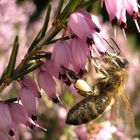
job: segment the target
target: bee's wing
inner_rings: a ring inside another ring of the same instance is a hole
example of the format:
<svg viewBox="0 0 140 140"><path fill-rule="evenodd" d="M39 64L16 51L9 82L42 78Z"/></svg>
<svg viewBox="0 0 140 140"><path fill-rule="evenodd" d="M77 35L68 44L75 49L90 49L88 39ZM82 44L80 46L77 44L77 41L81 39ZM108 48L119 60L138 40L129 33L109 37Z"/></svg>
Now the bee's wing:
<svg viewBox="0 0 140 140"><path fill-rule="evenodd" d="M116 120L121 118L126 124L128 124L131 131L133 134L135 131L135 127L133 114L131 108L131 106L129 102L127 94L124 91L123 85L121 88L120 86L118 93L115 94L114 97L115 102L112 107L111 114L111 122L117 121Z"/></svg>

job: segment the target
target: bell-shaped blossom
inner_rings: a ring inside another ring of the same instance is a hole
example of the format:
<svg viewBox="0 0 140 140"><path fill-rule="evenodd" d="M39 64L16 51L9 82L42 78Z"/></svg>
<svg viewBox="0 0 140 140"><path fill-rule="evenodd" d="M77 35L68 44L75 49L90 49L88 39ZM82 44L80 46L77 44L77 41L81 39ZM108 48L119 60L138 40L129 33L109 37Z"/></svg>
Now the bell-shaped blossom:
<svg viewBox="0 0 140 140"><path fill-rule="evenodd" d="M67 67L70 63L70 48L68 43L64 40L59 40L59 42L58 40L54 46L52 54L52 60L53 60L57 70L59 71L62 66L63 66Z"/></svg>
<svg viewBox="0 0 140 140"><path fill-rule="evenodd" d="M140 8L140 5L138 5L137 0L124 0L125 4L125 7L127 11L129 14L129 15L133 16L133 19L137 28L137 29L140 33L140 29L137 21L139 13L138 15L138 10L139 12L138 8Z"/></svg>
<svg viewBox="0 0 140 140"><path fill-rule="evenodd" d="M27 88L28 87L24 86L20 89L19 93L19 97L23 105L28 112L30 117L33 117L33 119L36 115L36 107L37 105L36 98L32 92L32 90Z"/></svg>
<svg viewBox="0 0 140 140"><path fill-rule="evenodd" d="M89 54L89 49L86 43L84 42L80 39L76 37L72 39L70 43L71 51L71 62L73 66L74 70L77 70L75 71L80 72L80 70L85 70L86 65L86 61Z"/></svg>
<svg viewBox="0 0 140 140"><path fill-rule="evenodd" d="M9 105L9 110L11 114L12 119L15 123L20 124L20 123L25 125L28 126L30 125L30 118L29 118L27 110L24 108L24 106L18 103L12 103L10 104Z"/></svg>
<svg viewBox="0 0 140 140"><path fill-rule="evenodd" d="M109 0L101 0L104 1L107 12L108 12L110 21L114 20L116 18L118 21L120 18L120 14L123 7L123 0L115 0L117 1L112 2Z"/></svg>
<svg viewBox="0 0 140 140"><path fill-rule="evenodd" d="M1 102L0 105L0 132L4 133L6 135L11 137L12 138L16 137L15 136L15 132L13 127L13 123L9 109L7 104L5 104Z"/></svg>
<svg viewBox="0 0 140 140"><path fill-rule="evenodd" d="M138 8L140 7L137 2L137 0L117 0L113 2L109 0L102 0L102 5L104 1L105 5L105 6L109 16L110 22L111 20L113 24L118 25L123 29L127 28L126 19L126 10L129 14L129 15L133 16L133 19L139 32L140 32L140 29L137 21L138 17Z"/></svg>
<svg viewBox="0 0 140 140"><path fill-rule="evenodd" d="M138 14L138 6L139 6L137 2L137 0L124 0L125 4L125 7L127 11L130 15L134 15L132 14L136 13ZM138 16L138 15L137 14L137 16Z"/></svg>
<svg viewBox="0 0 140 140"><path fill-rule="evenodd" d="M24 76L22 79L22 84L27 88L31 90L35 97L38 97L36 98L40 97L40 93L37 86L35 82L32 78L28 76Z"/></svg>
<svg viewBox="0 0 140 140"><path fill-rule="evenodd" d="M5 136L7 135L2 132L0 132L0 140L9 140L8 136Z"/></svg>
<svg viewBox="0 0 140 140"><path fill-rule="evenodd" d="M95 51L97 50L99 52L105 52L107 48L107 45L104 39L101 34L97 33L95 33L94 35L93 33L93 38L95 42L95 44L94 42L92 46Z"/></svg>
<svg viewBox="0 0 140 140"><path fill-rule="evenodd" d="M56 78L58 75L59 71L57 71L56 67L53 60L46 60L46 61L41 67L42 70L45 71L51 75L55 76Z"/></svg>
<svg viewBox="0 0 140 140"><path fill-rule="evenodd" d="M70 14L68 21L67 27L68 25L68 30L75 34L77 36L82 40L86 42L88 37L89 38L91 39L92 38L92 34L96 31L99 31L99 29L93 21L92 22L91 15L86 12L82 10L78 10Z"/></svg>
<svg viewBox="0 0 140 140"><path fill-rule="evenodd" d="M42 127L35 123L34 122L28 115L28 113L26 109L25 110L24 106L18 103L11 103L10 105L9 103L9 108L11 115L13 121L17 124L23 124L27 126L28 126L33 129L35 127L36 127L44 131L48 131L46 129Z"/></svg>
<svg viewBox="0 0 140 140"><path fill-rule="evenodd" d="M36 71L36 74L39 87L44 90L47 94L49 98L50 100L51 98L54 102L58 103L56 102L60 102L59 101L58 95L57 95L55 86L56 86L55 82L52 76L53 75L51 75L45 71L40 68Z"/></svg>

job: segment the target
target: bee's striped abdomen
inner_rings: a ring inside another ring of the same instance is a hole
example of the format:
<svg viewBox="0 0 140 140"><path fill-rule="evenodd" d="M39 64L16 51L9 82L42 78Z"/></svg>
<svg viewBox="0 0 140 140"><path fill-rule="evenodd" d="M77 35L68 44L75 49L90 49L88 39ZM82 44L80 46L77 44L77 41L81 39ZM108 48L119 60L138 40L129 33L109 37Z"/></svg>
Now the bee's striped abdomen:
<svg viewBox="0 0 140 140"><path fill-rule="evenodd" d="M92 120L97 118L98 116L104 112L106 108L109 104L110 102L106 95L102 95L100 96L89 96L85 98L79 102L72 108L70 110L67 116L66 122L67 124L78 125L82 124L87 123Z"/></svg>

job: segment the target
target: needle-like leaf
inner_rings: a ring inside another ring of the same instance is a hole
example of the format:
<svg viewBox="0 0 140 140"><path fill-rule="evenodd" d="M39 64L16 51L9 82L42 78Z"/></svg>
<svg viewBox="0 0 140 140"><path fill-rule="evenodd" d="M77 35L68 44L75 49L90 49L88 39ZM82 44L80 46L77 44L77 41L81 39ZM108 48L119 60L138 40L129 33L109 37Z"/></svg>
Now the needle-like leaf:
<svg viewBox="0 0 140 140"><path fill-rule="evenodd" d="M13 47L9 61L6 72L7 77L11 77L11 76L13 73L15 67L17 55L19 46L18 41L18 37L17 35L14 41Z"/></svg>

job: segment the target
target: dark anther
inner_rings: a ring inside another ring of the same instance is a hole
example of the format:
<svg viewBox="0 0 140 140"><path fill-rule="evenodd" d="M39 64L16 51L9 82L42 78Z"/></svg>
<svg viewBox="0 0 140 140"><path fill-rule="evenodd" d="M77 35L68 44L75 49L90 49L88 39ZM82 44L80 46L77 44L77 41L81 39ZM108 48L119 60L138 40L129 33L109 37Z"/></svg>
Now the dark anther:
<svg viewBox="0 0 140 140"><path fill-rule="evenodd" d="M32 124L31 124L28 126L32 129L34 129L35 126Z"/></svg>
<svg viewBox="0 0 140 140"><path fill-rule="evenodd" d="M56 103L56 104L60 102L60 101L59 97L55 97L57 98L52 98L53 102Z"/></svg>
<svg viewBox="0 0 140 140"><path fill-rule="evenodd" d="M64 81L66 85L70 86L72 84L71 81L67 80L69 81Z"/></svg>
<svg viewBox="0 0 140 140"><path fill-rule="evenodd" d="M37 98L41 98L41 96L42 98L41 93L39 93L39 97Z"/></svg>
<svg viewBox="0 0 140 140"><path fill-rule="evenodd" d="M122 28L125 29L127 28L127 24L123 22L122 22L120 26L121 30Z"/></svg>
<svg viewBox="0 0 140 140"><path fill-rule="evenodd" d="M133 20L137 20L138 18L138 13L137 12L133 12Z"/></svg>
<svg viewBox="0 0 140 140"><path fill-rule="evenodd" d="M16 135L15 134L14 131L10 129L9 131L9 135L12 136Z"/></svg>
<svg viewBox="0 0 140 140"><path fill-rule="evenodd" d="M119 26L120 26L120 21L115 17L112 21L112 26L116 25Z"/></svg>
<svg viewBox="0 0 140 140"><path fill-rule="evenodd" d="M58 78L60 80L62 76L61 73L59 73Z"/></svg>
<svg viewBox="0 0 140 140"><path fill-rule="evenodd" d="M37 120L37 116L36 115L32 115L31 118L34 122L35 121Z"/></svg>
<svg viewBox="0 0 140 140"><path fill-rule="evenodd" d="M95 44L94 40L92 38L88 38L87 36L87 41L86 41L89 46L92 46L90 45Z"/></svg>
<svg viewBox="0 0 140 140"><path fill-rule="evenodd" d="M45 53L46 59L51 59L52 53L51 52L47 52Z"/></svg>
<svg viewBox="0 0 140 140"><path fill-rule="evenodd" d="M86 70L85 70L80 69L79 73L77 74L81 77L83 76L88 73L87 72Z"/></svg>
<svg viewBox="0 0 140 140"><path fill-rule="evenodd" d="M99 28L95 28L95 29L99 34L100 30Z"/></svg>

